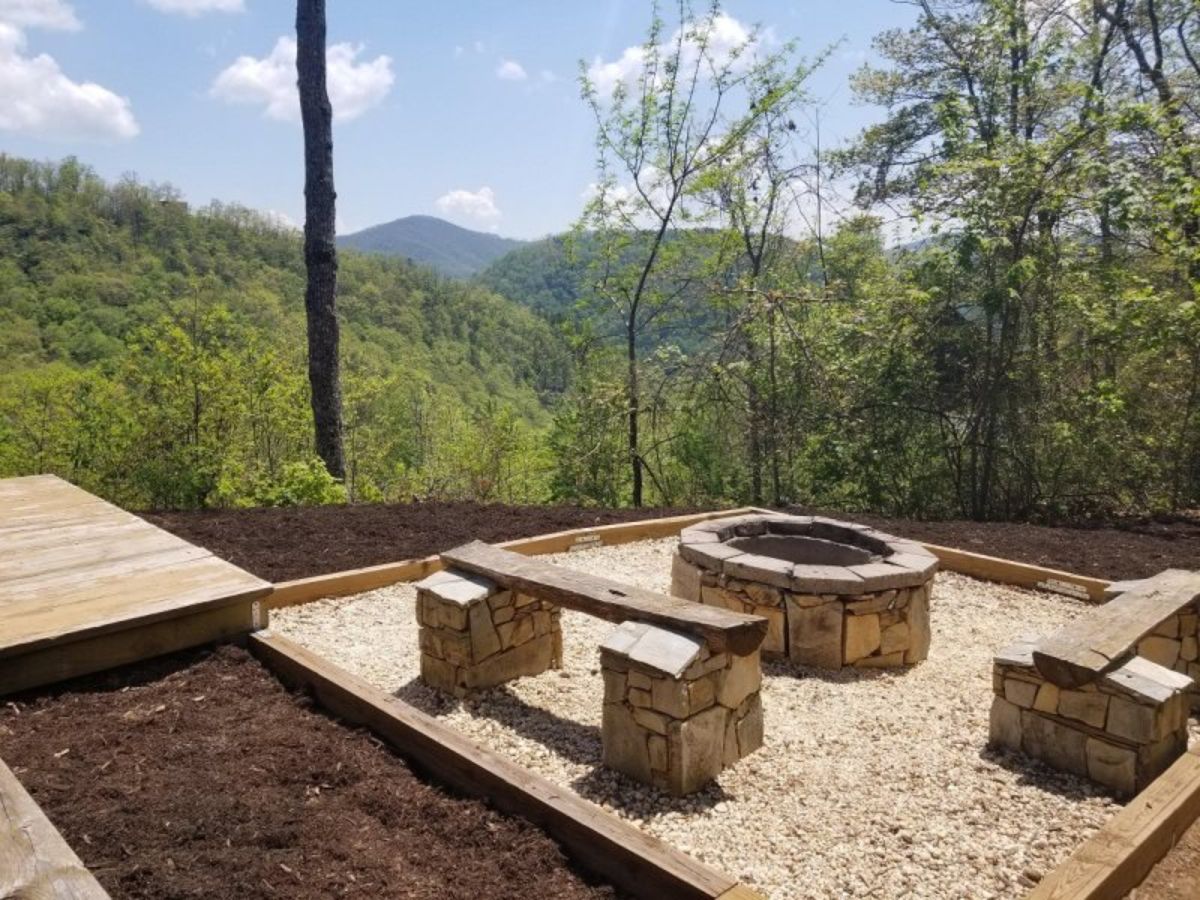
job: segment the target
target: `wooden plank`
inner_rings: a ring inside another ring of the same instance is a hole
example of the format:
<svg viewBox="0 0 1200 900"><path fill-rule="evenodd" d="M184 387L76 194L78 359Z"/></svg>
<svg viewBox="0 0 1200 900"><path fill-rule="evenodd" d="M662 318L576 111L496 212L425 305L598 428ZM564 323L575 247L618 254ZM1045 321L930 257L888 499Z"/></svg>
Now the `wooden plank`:
<svg viewBox="0 0 1200 900"><path fill-rule="evenodd" d="M1200 598L1200 574L1178 569L1170 569L1141 582L1089 615L1065 626L1038 643L1033 652L1033 661L1039 672L1056 685L1073 688L1090 683L1105 673L1121 665L1136 649L1137 643L1161 624Z"/></svg>
<svg viewBox="0 0 1200 900"><path fill-rule="evenodd" d="M736 886L732 879L687 856L568 791L530 773L508 759L478 746L457 732L290 641L267 631L250 636L249 649L285 683L311 691L319 704L345 721L368 727L429 775L467 794L483 798L500 809L533 822L559 841L579 865L637 897L713 900Z"/></svg>
<svg viewBox="0 0 1200 900"><path fill-rule="evenodd" d="M738 884L719 896L718 900L766 900L761 894L746 885Z"/></svg>
<svg viewBox="0 0 1200 900"><path fill-rule="evenodd" d="M1140 884L1158 861L1162 859L1180 837L1200 816L1200 756L1194 747L1120 811L1058 867L1048 874L1028 896L1028 900L1119 900Z"/></svg>
<svg viewBox="0 0 1200 900"><path fill-rule="evenodd" d="M1031 589L1073 594L1098 603L1104 601L1104 591L1111 582L1087 576L933 544L921 544L937 557L941 568L982 579Z"/></svg>
<svg viewBox="0 0 1200 900"><path fill-rule="evenodd" d="M618 581L580 572L534 559L478 541L439 554L447 565L489 578L505 589L519 592L613 622L636 621L683 631L703 638L714 652L729 650L742 655L757 649L765 638L768 624L765 618L705 605L631 586Z"/></svg>
<svg viewBox="0 0 1200 900"><path fill-rule="evenodd" d="M0 659L0 695L51 684L180 650L235 638L266 624L266 612L255 608L256 601L249 600L217 608L191 611L164 620L50 646L20 655Z"/></svg>
<svg viewBox="0 0 1200 900"><path fill-rule="evenodd" d="M289 607L332 597L347 596L403 582L418 580L444 568L440 558L435 555L277 583L268 602L270 608ZM575 546L600 544L611 545L672 536L687 526L712 519L743 515L753 509L747 507L728 510L576 529L502 542L497 546L527 555L566 552Z"/></svg>
<svg viewBox="0 0 1200 900"><path fill-rule="evenodd" d="M151 573L166 573L167 578L182 566L212 558L211 552L199 547L175 542L147 552L122 555L119 545L112 545L97 552L84 553L85 561L78 565L71 565L71 547L45 561L45 568L10 577L0 577L0 616L6 606L39 600L52 596L56 601L65 602L67 597L76 595L103 596L108 584Z"/></svg>
<svg viewBox="0 0 1200 900"><path fill-rule="evenodd" d="M0 898L52 898L56 900L108 900L108 896L7 766L0 759Z"/></svg>

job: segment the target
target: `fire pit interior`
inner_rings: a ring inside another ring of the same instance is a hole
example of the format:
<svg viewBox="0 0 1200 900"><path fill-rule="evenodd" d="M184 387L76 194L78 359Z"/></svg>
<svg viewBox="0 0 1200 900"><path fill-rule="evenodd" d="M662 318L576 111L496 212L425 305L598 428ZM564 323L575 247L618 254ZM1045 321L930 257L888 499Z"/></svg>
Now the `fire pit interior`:
<svg viewBox="0 0 1200 900"><path fill-rule="evenodd" d="M904 666L925 659L930 644L929 599L938 561L923 546L861 526L818 517L761 514L701 523L683 530L673 563L672 593L685 599L764 616L770 624L762 654L820 668Z"/></svg>

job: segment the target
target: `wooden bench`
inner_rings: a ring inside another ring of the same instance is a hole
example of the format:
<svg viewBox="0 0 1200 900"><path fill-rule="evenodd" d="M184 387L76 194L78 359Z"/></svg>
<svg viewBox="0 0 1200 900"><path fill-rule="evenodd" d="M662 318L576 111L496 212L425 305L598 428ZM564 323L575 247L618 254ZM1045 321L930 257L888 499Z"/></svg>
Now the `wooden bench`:
<svg viewBox="0 0 1200 900"><path fill-rule="evenodd" d="M1054 768L1088 777L1128 796L1140 791L1186 750L1189 697L1200 669L1197 663L1197 604L1200 599L1200 574L1169 569L1151 578L1117 585L1112 599L1048 636L1024 638L995 656L993 675L995 697L991 712L991 744L1040 759Z"/></svg>
<svg viewBox="0 0 1200 900"><path fill-rule="evenodd" d="M620 624L599 649L605 688L602 734L605 765L678 795L698 790L718 775L722 769L762 746L762 727L760 649L769 625L764 618L697 604L522 556L481 542L474 542L439 555L448 568L417 584L422 677L428 684L461 697L562 665L561 608L572 609Z"/></svg>
<svg viewBox="0 0 1200 900"><path fill-rule="evenodd" d="M1116 669L1135 654L1184 674L1200 673L1197 649L1197 603L1200 598L1200 573L1169 568L1152 578L1119 584L1121 589L1107 603L1041 641L1033 653L1034 664L1042 676L1059 687L1075 688L1094 682L1107 673Z"/></svg>

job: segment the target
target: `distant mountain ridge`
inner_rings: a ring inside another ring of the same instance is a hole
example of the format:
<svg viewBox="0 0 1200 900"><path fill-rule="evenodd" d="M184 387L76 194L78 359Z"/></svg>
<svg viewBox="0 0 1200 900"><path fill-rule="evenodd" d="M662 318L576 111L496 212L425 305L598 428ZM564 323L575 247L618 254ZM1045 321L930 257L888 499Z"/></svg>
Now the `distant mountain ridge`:
<svg viewBox="0 0 1200 900"><path fill-rule="evenodd" d="M412 215L338 237L338 246L363 252L405 258L431 267L445 275L457 278L468 278L481 271L494 261L528 242L464 228L436 217L424 215Z"/></svg>

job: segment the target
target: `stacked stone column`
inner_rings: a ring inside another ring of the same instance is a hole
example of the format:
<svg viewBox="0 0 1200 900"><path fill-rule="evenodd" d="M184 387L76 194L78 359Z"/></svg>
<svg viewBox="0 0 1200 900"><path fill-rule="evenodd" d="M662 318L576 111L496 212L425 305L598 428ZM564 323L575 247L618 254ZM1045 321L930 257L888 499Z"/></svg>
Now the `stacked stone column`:
<svg viewBox="0 0 1200 900"><path fill-rule="evenodd" d="M1041 760L1053 768L1089 778L1127 797L1139 792L1187 749L1188 693L1193 684L1192 678L1140 657L1132 657L1126 664L1091 683L1070 691L1046 680L1035 667L1032 654L1038 639L1025 637L995 657L993 673L994 696L990 719L991 744Z"/></svg>
<svg viewBox="0 0 1200 900"><path fill-rule="evenodd" d="M562 640L559 610L550 603L501 589L484 577L443 570L416 584L420 630L421 676L430 685L460 697L505 683L521 676L534 675L561 666Z"/></svg>
<svg viewBox="0 0 1200 900"><path fill-rule="evenodd" d="M763 745L763 721L759 651L739 656L728 652L712 653L701 639L645 624L626 622L615 630L601 647L601 665L605 686L602 732L604 764L636 779L680 796L703 788L724 769Z"/></svg>

